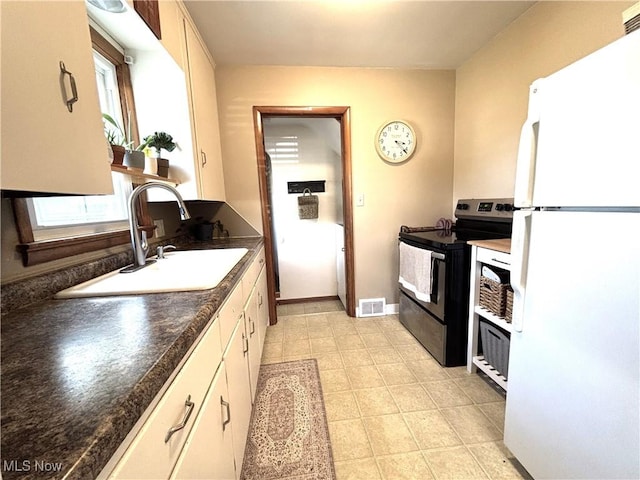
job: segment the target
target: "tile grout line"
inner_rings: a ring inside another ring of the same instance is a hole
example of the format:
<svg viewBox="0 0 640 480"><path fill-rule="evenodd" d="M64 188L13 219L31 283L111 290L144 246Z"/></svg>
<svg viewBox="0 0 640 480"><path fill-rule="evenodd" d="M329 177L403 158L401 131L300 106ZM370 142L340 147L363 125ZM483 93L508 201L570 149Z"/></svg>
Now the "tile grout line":
<svg viewBox="0 0 640 480"><path fill-rule="evenodd" d="M404 412L400 407L399 403L391 392L390 387L400 387L406 385L419 385L433 404L434 408L428 410L437 410L448 425L474 461L488 478L492 478L488 471L478 460L469 447L470 446L497 442L475 442L471 444L465 443L453 424L443 413L443 409L451 409L464 406L474 406L475 410L480 412L490 425L503 434L501 427L489 417L490 416L479 407L483 405L501 403L497 401L479 402L469 396L459 382L462 377L445 372L449 378L435 381L450 381L472 402L467 405L440 406L433 395L409 366L407 362L421 360L413 360L409 357L402 355L401 348L407 345L414 345L414 343L400 344L394 344L392 338L387 333L402 330L396 329L386 329L376 318L375 323L378 331L367 332L358 330L357 325L358 319L344 323L355 327L355 332L363 346L362 348L341 348L336 341L336 332L330 320L327 321L336 349L324 352L313 352L312 339L309 335L309 325L307 321L309 316L332 312L314 312L302 315L290 315L292 316L305 316L304 328L307 332L306 339L308 343L309 353L302 356L314 359L316 355L338 353L342 365L341 369L345 371L350 393L355 402L360 421L364 428L368 443L372 456L357 460L362 460L373 457L380 477L384 479L379 460L382 456L375 453L369 432L366 427L365 416L355 391L384 387L391 396L391 400L401 416L404 424L408 430L414 443L433 477L438 479L431 464L425 455L426 451L435 449L422 450L413 431L409 426L405 415L411 412ZM404 384L389 384L387 379L382 374L380 367L389 363L377 363L372 354L374 349L390 349L400 357L400 362L393 362L389 364L401 363L411 372L417 382ZM367 387L355 388L348 374L346 369L363 366L374 366L377 373L382 380L382 385L374 387ZM345 359L344 352L362 350L366 351L372 363L368 365L348 365ZM384 345L367 345L362 336L372 333L382 333L388 344ZM280 360L285 359L284 346L287 328L283 326L283 332L281 340L282 346ZM340 462L348 462L351 460L343 460ZM397 454L389 454L386 456L393 456ZM329 338L327 337L315 337L319 338ZM385 316L379 318L389 318ZM374 417L383 415L373 415Z"/></svg>

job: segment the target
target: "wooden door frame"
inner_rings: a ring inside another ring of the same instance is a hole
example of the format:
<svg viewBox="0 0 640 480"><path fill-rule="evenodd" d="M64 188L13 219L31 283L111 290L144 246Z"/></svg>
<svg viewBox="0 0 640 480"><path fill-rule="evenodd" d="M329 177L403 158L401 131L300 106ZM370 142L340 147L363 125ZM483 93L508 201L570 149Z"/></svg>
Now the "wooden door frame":
<svg viewBox="0 0 640 480"><path fill-rule="evenodd" d="M270 323L274 324L277 320L275 282L275 274L273 253L273 233L271 229L270 212L271 207L267 189L266 158L264 143L263 117L334 118L340 122L341 140L341 146L343 214L345 237L345 260L346 294L347 301L346 312L349 316L355 317L355 291L353 221L352 176L350 107L296 107L274 106L253 106L254 120L254 129L257 157L258 174L265 253L268 286Z"/></svg>

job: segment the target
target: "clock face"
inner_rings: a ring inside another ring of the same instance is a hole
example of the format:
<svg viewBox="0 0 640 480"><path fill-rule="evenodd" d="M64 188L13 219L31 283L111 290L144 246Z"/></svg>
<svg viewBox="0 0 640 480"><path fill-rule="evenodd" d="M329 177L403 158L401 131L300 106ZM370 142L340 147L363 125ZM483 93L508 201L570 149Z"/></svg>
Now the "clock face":
<svg viewBox="0 0 640 480"><path fill-rule="evenodd" d="M387 161L397 163L402 162L410 158L414 152L416 147L416 138L414 130L410 125L402 121L396 120L384 124L378 131L376 138L376 149L381 158Z"/></svg>

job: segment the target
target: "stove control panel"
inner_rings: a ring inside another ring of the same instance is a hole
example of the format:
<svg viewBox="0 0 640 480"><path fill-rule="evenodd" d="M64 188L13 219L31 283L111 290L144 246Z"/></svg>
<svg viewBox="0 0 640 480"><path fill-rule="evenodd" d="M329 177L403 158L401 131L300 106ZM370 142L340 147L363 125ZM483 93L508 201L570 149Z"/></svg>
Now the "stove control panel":
<svg viewBox="0 0 640 480"><path fill-rule="evenodd" d="M513 217L513 198L497 198L495 199L462 199L457 202L455 213L456 218L478 219L511 221Z"/></svg>

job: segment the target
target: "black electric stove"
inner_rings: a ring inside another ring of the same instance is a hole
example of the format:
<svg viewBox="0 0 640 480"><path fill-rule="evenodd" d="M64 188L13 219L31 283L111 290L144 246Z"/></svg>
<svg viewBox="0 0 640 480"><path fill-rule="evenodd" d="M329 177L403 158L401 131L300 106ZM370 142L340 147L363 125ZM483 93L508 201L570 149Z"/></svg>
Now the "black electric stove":
<svg viewBox="0 0 640 480"><path fill-rule="evenodd" d="M416 294L400 285L400 321L432 355L442 366L457 366L466 365L467 336L469 293L470 247L467 242L471 240L481 240L503 238L509 238L511 234L513 201L510 197L499 199L481 199L460 200L456 207L456 223L449 228L425 227L401 227L398 240L414 247L431 251L431 288L430 301L424 301L417 298Z"/></svg>

